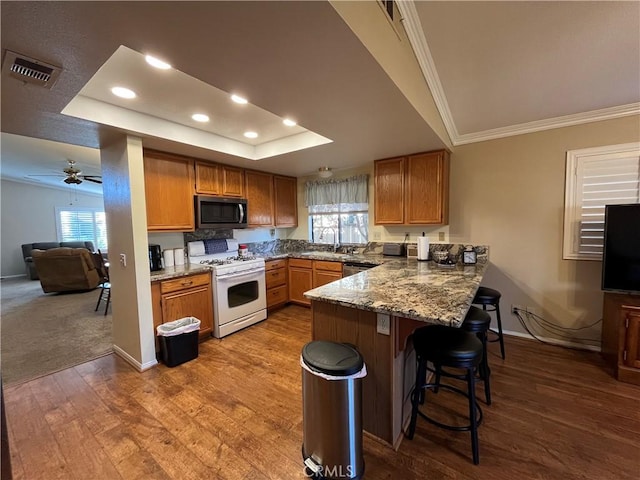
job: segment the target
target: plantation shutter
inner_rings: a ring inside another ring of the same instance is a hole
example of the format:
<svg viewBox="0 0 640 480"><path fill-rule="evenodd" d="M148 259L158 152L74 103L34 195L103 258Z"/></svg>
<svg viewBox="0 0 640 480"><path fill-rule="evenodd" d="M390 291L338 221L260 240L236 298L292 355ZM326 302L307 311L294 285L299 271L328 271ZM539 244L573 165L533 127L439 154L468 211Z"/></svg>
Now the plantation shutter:
<svg viewBox="0 0 640 480"><path fill-rule="evenodd" d="M564 259L593 259L598 260L602 258L604 238L605 206L612 204L625 204L640 203L640 157L637 144L619 146L617 150L606 152L603 148L581 150L567 153L567 190L565 210L565 230Z"/></svg>
<svg viewBox="0 0 640 480"><path fill-rule="evenodd" d="M609 159L596 159L584 161L579 165L577 174L581 187L581 204L579 242L578 252L590 255L594 254L601 255L603 251L605 211L605 205L612 204L621 204L638 203L639 199L640 169L640 161L638 157L632 157Z"/></svg>
<svg viewBox="0 0 640 480"><path fill-rule="evenodd" d="M57 208L57 217L58 241L62 242L71 241L89 241L93 242L96 248L104 251L108 251L107 244L106 219L105 212L89 208Z"/></svg>

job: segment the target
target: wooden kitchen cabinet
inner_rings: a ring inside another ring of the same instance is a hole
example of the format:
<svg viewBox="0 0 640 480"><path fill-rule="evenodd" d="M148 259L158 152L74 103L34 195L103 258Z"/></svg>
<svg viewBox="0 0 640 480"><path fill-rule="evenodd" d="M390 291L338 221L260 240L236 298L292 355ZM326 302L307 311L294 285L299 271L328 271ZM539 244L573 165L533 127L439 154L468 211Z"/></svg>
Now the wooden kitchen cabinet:
<svg viewBox="0 0 640 480"><path fill-rule="evenodd" d="M195 189L196 193L201 194L242 198L244 193L244 170L240 168L219 164L195 161Z"/></svg>
<svg viewBox="0 0 640 480"><path fill-rule="evenodd" d="M342 278L342 263L330 261L323 261L313 260L313 288L321 286Z"/></svg>
<svg viewBox="0 0 640 480"><path fill-rule="evenodd" d="M265 227L269 226L284 227L297 227L297 179L293 177L280 176L258 171L246 170L245 175L245 192L248 204L248 227Z"/></svg>
<svg viewBox="0 0 640 480"><path fill-rule="evenodd" d="M248 222L248 227L255 227L274 226L274 206L273 201L274 197L273 188L273 175L269 173L247 170L245 172L245 192L247 200Z"/></svg>
<svg viewBox="0 0 640 480"><path fill-rule="evenodd" d="M401 157L374 161L374 186L375 190L374 213L374 222L378 225L435 225L448 223L449 171L449 155L447 151L442 150Z"/></svg>
<svg viewBox="0 0 640 480"><path fill-rule="evenodd" d="M312 260L290 258L289 261L288 271L289 277L289 302L310 307L310 300L304 297L303 293L311 289L313 284L313 277Z"/></svg>
<svg viewBox="0 0 640 480"><path fill-rule="evenodd" d="M147 217L147 227L149 231L193 231L195 227L194 202L194 185L193 176L194 164L192 159L150 150L144 150L144 174Z"/></svg>
<svg viewBox="0 0 640 480"><path fill-rule="evenodd" d="M274 201L275 223L276 227L298 227L297 200L297 178L275 175L273 176L274 194Z"/></svg>
<svg viewBox="0 0 640 480"><path fill-rule="evenodd" d="M602 354L605 359L613 368L615 377L620 381L640 385L640 295L634 295L606 292L604 298L602 337Z"/></svg>
<svg viewBox="0 0 640 480"><path fill-rule="evenodd" d="M288 284L287 259L268 260L265 264L266 287L267 303L267 308L270 309L285 305L288 301L289 297L288 290Z"/></svg>
<svg viewBox="0 0 640 480"><path fill-rule="evenodd" d="M325 261L305 259L297 259L291 258L289 261L289 302L309 306L311 302L303 294L310 289L318 287L342 278L342 262Z"/></svg>
<svg viewBox="0 0 640 480"><path fill-rule="evenodd" d="M213 300L211 280L211 274L207 272L177 278L153 282L151 286L154 323L154 333L157 326L164 323L192 316L197 318L201 321L199 335L201 340L205 340L211 336L213 329Z"/></svg>

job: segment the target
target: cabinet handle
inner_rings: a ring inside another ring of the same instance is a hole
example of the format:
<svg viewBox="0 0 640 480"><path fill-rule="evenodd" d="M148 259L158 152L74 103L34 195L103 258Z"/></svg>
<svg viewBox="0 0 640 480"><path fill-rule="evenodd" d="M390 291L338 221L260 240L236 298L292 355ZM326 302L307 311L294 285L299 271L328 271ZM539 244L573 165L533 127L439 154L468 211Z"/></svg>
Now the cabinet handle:
<svg viewBox="0 0 640 480"><path fill-rule="evenodd" d="M181 285L185 286L189 286L193 284L193 281L185 281L181 283L183 284Z"/></svg>

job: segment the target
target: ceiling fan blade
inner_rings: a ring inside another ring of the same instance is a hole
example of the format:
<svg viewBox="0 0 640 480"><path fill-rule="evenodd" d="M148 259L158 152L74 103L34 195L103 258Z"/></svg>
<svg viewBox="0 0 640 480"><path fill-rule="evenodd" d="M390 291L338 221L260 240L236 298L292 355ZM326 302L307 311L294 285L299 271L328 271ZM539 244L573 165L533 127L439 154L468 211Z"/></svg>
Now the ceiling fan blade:
<svg viewBox="0 0 640 480"><path fill-rule="evenodd" d="M83 179L87 181L99 184L102 184L102 180L101 177L97 176L83 176Z"/></svg>

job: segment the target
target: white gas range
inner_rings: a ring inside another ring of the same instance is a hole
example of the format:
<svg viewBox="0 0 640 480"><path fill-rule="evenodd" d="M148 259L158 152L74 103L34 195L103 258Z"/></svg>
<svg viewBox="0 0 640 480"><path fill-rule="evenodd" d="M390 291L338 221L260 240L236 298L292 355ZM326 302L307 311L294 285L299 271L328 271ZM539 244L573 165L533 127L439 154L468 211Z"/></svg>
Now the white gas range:
<svg viewBox="0 0 640 480"><path fill-rule="evenodd" d="M225 252L206 254L200 242L192 242L188 244L189 255L188 259L190 264L206 264L212 267L214 317L214 337L221 338L267 318L266 303L265 265L264 259L251 256L238 257L237 252L237 242L229 241L229 249Z"/></svg>

